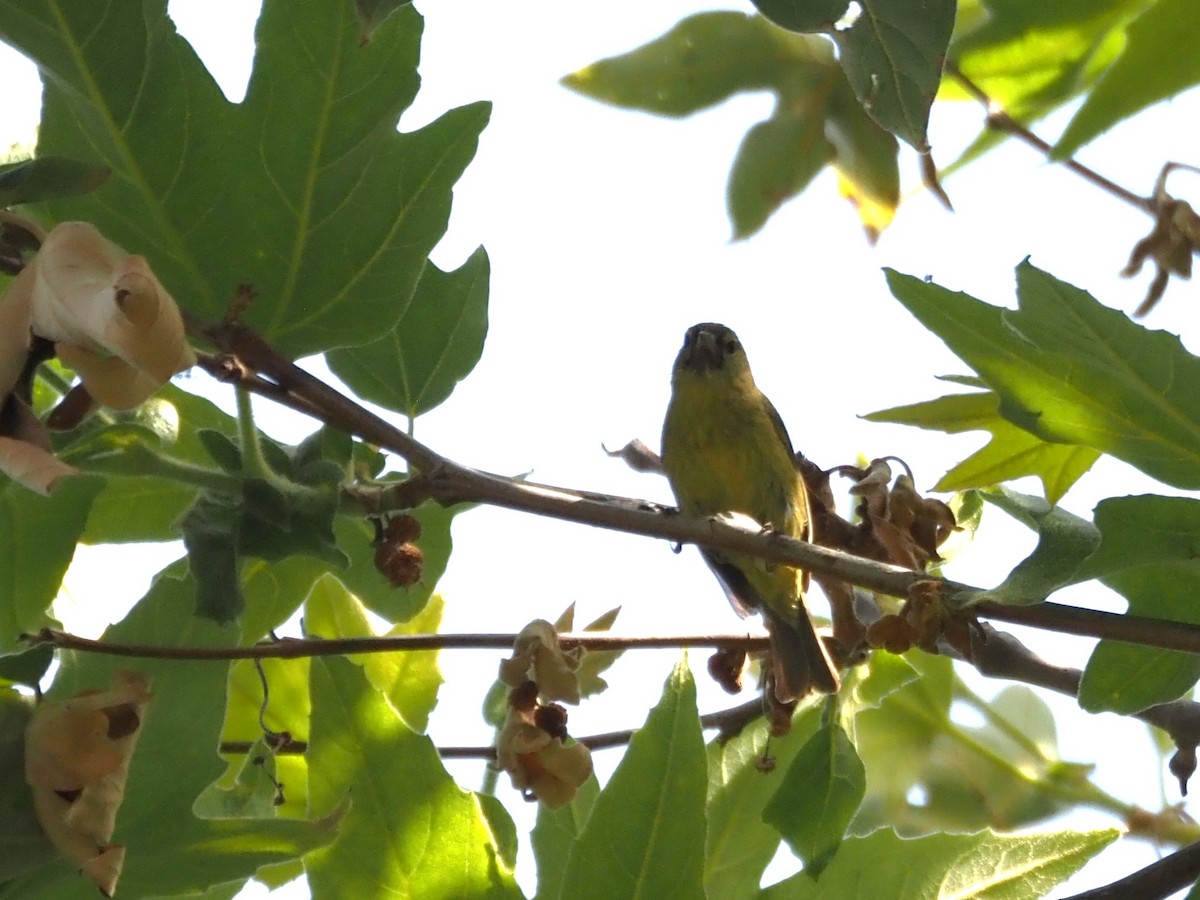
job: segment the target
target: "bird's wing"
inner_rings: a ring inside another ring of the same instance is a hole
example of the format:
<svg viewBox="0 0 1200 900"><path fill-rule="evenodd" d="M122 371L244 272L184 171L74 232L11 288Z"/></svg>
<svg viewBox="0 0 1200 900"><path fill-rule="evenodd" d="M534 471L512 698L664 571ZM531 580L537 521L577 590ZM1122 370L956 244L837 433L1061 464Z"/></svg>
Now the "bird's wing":
<svg viewBox="0 0 1200 900"><path fill-rule="evenodd" d="M713 551L701 549L701 553L705 561L716 576L727 596L732 607L743 618L761 608L762 604L758 594L744 574L738 567L726 561Z"/></svg>

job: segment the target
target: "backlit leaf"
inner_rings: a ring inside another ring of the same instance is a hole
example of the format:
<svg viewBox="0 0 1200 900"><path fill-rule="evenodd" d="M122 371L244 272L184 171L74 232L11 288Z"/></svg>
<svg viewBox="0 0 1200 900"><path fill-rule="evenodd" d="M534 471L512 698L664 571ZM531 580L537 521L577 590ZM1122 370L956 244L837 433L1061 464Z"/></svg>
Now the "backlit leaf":
<svg viewBox="0 0 1200 900"><path fill-rule="evenodd" d="M940 834L910 840L884 828L865 837L848 839L818 881L802 872L763 891L762 900L814 900L837 897L870 897L874 900L933 900L970 897L974 900L1040 900L1119 836L1117 829L1088 832L1063 832L1015 836L991 834Z"/></svg>
<svg viewBox="0 0 1200 900"><path fill-rule="evenodd" d="M1177 335L1145 329L1121 313L1100 305L1088 293L1060 281L1026 262L1017 267L1019 310L1003 310L912 277L888 272L891 291L919 320L974 369L1001 398L1000 413L1006 419L1048 441L1087 446L1125 460L1154 477L1181 488L1200 488L1200 415L1192 399L1200 392L1200 360L1185 351Z"/></svg>
<svg viewBox="0 0 1200 900"><path fill-rule="evenodd" d="M1100 547L1079 572L1076 580L1097 579L1126 598L1131 614L1200 624L1195 598L1200 587L1200 561L1195 550L1200 544L1200 502L1187 498L1146 495L1103 499L1096 509L1095 520L1103 538ZM1192 654L1101 640L1087 663L1079 695L1080 706L1092 712L1107 710L1129 713L1183 696L1200 678L1200 659Z"/></svg>
<svg viewBox="0 0 1200 900"><path fill-rule="evenodd" d="M859 16L849 27L835 33L847 79L866 112L884 128L922 152L928 148L926 133L930 109L937 92L953 25L956 3L952 0L863 0Z"/></svg>
<svg viewBox="0 0 1200 900"><path fill-rule="evenodd" d="M988 431L992 435L986 445L945 473L933 488L937 491L957 491L990 486L1032 475L1041 479L1048 503L1056 503L1066 492L1094 463L1100 454L1091 448L1045 441L1005 420L1000 414L998 396L992 392L946 395L937 399L867 414L864 418L870 421L906 424L949 433Z"/></svg>
<svg viewBox="0 0 1200 900"><path fill-rule="evenodd" d="M581 900L619 897L688 900L704 895L702 885L705 845L704 801L707 777L702 736L696 705L695 685L685 663L679 665L668 679L662 699L633 737L614 774L598 798L572 852L563 880L561 896Z"/></svg>
<svg viewBox="0 0 1200 900"><path fill-rule="evenodd" d="M397 134L395 124L416 93L421 19L410 5L391 14L360 47L360 25L351 2L296 4L266 0L256 30L258 50L244 102L231 105L168 17L165 0L136 3L36 0L0 6L0 37L38 63L46 86L37 153L66 156L111 169L110 181L89 196L43 204L38 212L51 219L85 219L131 252L144 254L171 293L191 312L213 322L225 313L240 284L251 284L257 296L242 318L292 357L372 340L399 318L448 219L453 184L474 154L479 133L490 115L487 103L457 108L416 132Z"/></svg>
<svg viewBox="0 0 1200 900"><path fill-rule="evenodd" d="M1074 151L1118 122L1155 103L1168 98L1200 82L1200 57L1193 53L1180 35L1200 33L1200 6L1191 0L1158 0L1150 5L1128 26L1126 43L1120 55L1100 78L1054 148L1053 157L1059 159L1070 157Z"/></svg>
<svg viewBox="0 0 1200 900"><path fill-rule="evenodd" d="M363 399L402 412L411 419L437 406L448 397L456 384L470 373L482 353L486 333L489 261L481 247L458 269L447 274L429 262L420 278L414 295L395 327L381 339L361 346L332 351L326 355L331 369Z"/></svg>

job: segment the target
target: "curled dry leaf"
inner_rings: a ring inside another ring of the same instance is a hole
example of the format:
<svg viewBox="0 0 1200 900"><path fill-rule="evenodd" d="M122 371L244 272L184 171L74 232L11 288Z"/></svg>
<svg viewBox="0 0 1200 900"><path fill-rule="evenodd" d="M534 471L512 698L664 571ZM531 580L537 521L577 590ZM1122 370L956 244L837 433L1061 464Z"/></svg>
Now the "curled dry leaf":
<svg viewBox="0 0 1200 900"><path fill-rule="evenodd" d="M74 864L107 896L112 896L123 865L124 846L110 844L118 808L122 800L130 762L149 699L149 678L141 673L118 671L110 690L85 692L65 700L43 702L35 711L25 732L25 774L32 791L37 818L57 851Z"/></svg>
<svg viewBox="0 0 1200 900"><path fill-rule="evenodd" d="M553 808L571 801L579 788L592 773L592 760L587 747L572 740L566 730L567 712L560 704L539 704L537 684L526 680L509 691L507 717L498 734L496 751L498 766L509 774L515 788Z"/></svg>
<svg viewBox="0 0 1200 900"><path fill-rule="evenodd" d="M141 403L173 375L192 366L197 361L186 339L179 308L151 271L144 257L131 255L102 236L92 225L80 222L66 222L49 231L35 258L18 273L0 299L0 410L10 404L23 381L30 380L39 345L52 345L57 356L79 374L88 396L98 403L125 410ZM53 469L52 463L31 467L27 452L11 465L0 456L0 470L36 490L47 492L55 482L45 474Z"/></svg>
<svg viewBox="0 0 1200 900"><path fill-rule="evenodd" d="M61 461L50 453L33 443L0 436L0 471L19 483L47 496L59 480L66 476L78 474L78 470Z"/></svg>
<svg viewBox="0 0 1200 900"><path fill-rule="evenodd" d="M886 551L886 560L909 569L924 570L930 563L942 561L937 549L958 526L951 508L939 499L922 497L916 490L911 475L904 472L891 483L891 469L885 459L875 459L866 468L844 467L840 470L857 478L849 493L861 497L858 513L873 535Z"/></svg>
<svg viewBox="0 0 1200 900"><path fill-rule="evenodd" d="M632 469L639 472L663 474L661 458L645 444L638 439L634 439L618 450L611 451L603 447L605 453L610 457L616 457L621 459Z"/></svg>
<svg viewBox="0 0 1200 900"><path fill-rule="evenodd" d="M1190 278L1192 269L1192 256L1200 252L1200 218L1189 203L1171 196L1166 191L1166 180L1171 171L1178 169L1197 170L1193 167L1177 163L1167 163L1161 172L1150 200L1155 219L1151 233L1135 245L1128 263L1121 273L1126 278L1138 273L1148 258L1154 261L1157 270L1146 297L1134 313L1137 318L1145 315L1160 301L1172 273L1184 279Z"/></svg>
<svg viewBox="0 0 1200 900"><path fill-rule="evenodd" d="M535 683L540 694L548 699L578 704L582 698L577 672L582 654L580 647L566 652L561 648L555 628L546 620L535 620L523 628L514 643L514 655L500 663L500 679L514 689L529 680Z"/></svg>
<svg viewBox="0 0 1200 900"><path fill-rule="evenodd" d="M567 712L560 704L553 702L541 703L538 697L576 703L582 699L578 672L582 650L563 651L555 627L545 620L534 620L522 630L515 639L513 656L501 662L499 677L509 688L506 719L497 736L497 761L500 768L508 772L515 787L553 808L568 803L593 771L589 749L569 738L567 731ZM559 619L569 624L573 616L572 607Z"/></svg>
<svg viewBox="0 0 1200 900"><path fill-rule="evenodd" d="M68 222L52 228L36 258L16 279L9 291L22 288L30 292L33 334L55 342L60 358L79 373L90 394L104 405L125 409L141 403L173 375L195 365L195 355L187 343L179 308L141 256L131 255L107 239L88 223Z"/></svg>

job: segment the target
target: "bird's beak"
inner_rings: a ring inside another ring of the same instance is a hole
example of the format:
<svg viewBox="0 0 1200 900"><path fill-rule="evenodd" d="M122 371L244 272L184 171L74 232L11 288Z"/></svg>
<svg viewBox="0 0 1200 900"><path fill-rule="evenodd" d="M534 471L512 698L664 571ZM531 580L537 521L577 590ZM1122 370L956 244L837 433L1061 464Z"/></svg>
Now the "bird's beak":
<svg viewBox="0 0 1200 900"><path fill-rule="evenodd" d="M701 371L705 371L719 368L724 360L717 336L712 331L702 330L695 335L687 362L691 368Z"/></svg>

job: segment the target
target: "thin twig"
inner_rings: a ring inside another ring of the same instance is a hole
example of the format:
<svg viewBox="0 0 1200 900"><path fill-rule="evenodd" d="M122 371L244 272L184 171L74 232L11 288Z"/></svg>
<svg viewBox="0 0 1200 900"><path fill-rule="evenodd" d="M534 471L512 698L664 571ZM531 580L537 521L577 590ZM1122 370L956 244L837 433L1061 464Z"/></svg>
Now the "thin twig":
<svg viewBox="0 0 1200 900"><path fill-rule="evenodd" d="M515 639L515 634L424 634L332 639L314 638L288 638L246 646L216 647L184 647L125 643L85 638L55 629L48 628L21 637L32 645L47 644L63 649L127 657L190 660L219 660L310 657L332 655L440 649L509 649ZM988 601L969 608L963 613L1065 633L1200 654L1200 625L1078 608L1054 603L1043 603L1030 606L1006 606ZM560 635L565 646L580 646L590 649L656 649L690 647L719 647L757 650L765 648L765 638L739 634L625 636L584 633ZM896 567L848 556L860 566L860 580L842 575L847 580L870 587L872 581L884 580ZM951 585L960 590L977 590L901 569L897 571L909 577ZM837 552L788 540L809 549L829 553ZM792 556L764 555L769 559L792 560ZM755 546L741 552L755 553ZM870 579L861 573L872 572Z"/></svg>
<svg viewBox="0 0 1200 900"><path fill-rule="evenodd" d="M1151 199L1137 194L1119 185L1073 158L1058 161L1052 157L1053 147L1003 110L996 101L954 64L947 61L944 72L957 80L967 92L987 109L987 125L1018 138L1047 156L1051 161L1056 162L1107 192L1149 214L1154 215L1154 208Z"/></svg>
<svg viewBox="0 0 1200 900"><path fill-rule="evenodd" d="M719 729L726 734L736 733L747 724L762 715L762 700L755 699L737 706L702 715L700 721L703 730ZM578 742L593 750L605 749L627 745L637 729L628 729L575 738ZM495 747L491 745L438 746L438 752L443 758L495 760ZM220 744L220 752L228 754L244 754L249 752L253 744L247 741L230 741ZM278 749L276 753L289 754L305 753L308 748L307 742L294 741L285 747Z"/></svg>
<svg viewBox="0 0 1200 900"><path fill-rule="evenodd" d="M415 651L438 649L482 649L511 650L517 634L422 634L330 639L316 638L283 638L247 646L209 647L187 647L115 642L85 638L47 627L35 634L21 635L31 645L47 644L62 649L132 658L208 661L277 658L286 659L373 653ZM726 647L757 651L768 649L767 637L744 634L723 634L660 636L623 636L586 632L577 634L565 633L558 636L564 648L581 647L592 650L671 649L689 647Z"/></svg>

